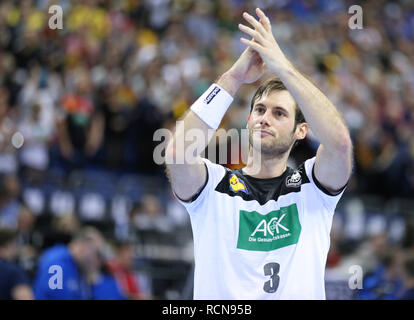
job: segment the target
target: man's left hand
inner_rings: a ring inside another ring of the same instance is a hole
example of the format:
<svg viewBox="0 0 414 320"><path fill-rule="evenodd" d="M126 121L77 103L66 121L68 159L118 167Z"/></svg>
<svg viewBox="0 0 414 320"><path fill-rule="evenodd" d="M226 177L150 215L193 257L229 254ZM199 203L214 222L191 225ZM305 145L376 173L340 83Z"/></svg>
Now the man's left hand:
<svg viewBox="0 0 414 320"><path fill-rule="evenodd" d="M259 53L268 70L277 74L281 71L286 70L292 66L281 50L272 33L270 21L268 17L257 7L256 13L261 20L257 20L251 15L246 12L243 13L243 17L253 28L240 24L239 25L239 29L253 38L250 40L242 38L240 40L255 51Z"/></svg>

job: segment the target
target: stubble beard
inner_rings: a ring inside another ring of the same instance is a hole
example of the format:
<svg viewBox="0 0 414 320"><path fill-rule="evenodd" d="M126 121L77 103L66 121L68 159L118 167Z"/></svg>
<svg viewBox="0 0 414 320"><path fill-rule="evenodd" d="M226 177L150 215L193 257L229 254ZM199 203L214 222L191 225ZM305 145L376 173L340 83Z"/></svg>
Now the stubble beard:
<svg viewBox="0 0 414 320"><path fill-rule="evenodd" d="M256 143L254 143L253 138L253 129L249 129L249 148L252 148L256 151L260 152L260 154L266 158L281 158L287 153L291 150L291 148L295 141L293 137L294 135L294 131L289 135L281 136L277 137L271 136L268 137L267 141L260 140L256 139Z"/></svg>

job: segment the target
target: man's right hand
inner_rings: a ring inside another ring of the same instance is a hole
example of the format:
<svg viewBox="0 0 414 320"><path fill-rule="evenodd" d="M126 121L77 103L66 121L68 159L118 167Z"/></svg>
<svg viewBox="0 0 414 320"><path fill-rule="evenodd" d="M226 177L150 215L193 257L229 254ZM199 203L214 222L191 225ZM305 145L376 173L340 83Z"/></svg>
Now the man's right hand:
<svg viewBox="0 0 414 320"><path fill-rule="evenodd" d="M252 83L256 81L262 76L266 69L266 66L257 52L248 47L241 55L238 59L229 70L220 77L217 83L230 94L231 94L233 97L241 85L246 84Z"/></svg>

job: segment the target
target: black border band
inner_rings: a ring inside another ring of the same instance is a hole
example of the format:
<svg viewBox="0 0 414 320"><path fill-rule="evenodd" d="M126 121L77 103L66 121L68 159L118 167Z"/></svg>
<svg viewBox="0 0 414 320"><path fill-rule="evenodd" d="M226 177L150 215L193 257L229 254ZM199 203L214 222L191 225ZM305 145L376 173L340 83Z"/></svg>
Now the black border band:
<svg viewBox="0 0 414 320"><path fill-rule="evenodd" d="M317 179L314 173L314 169L315 165L313 165L312 170L312 176L313 180L318 188L323 192L326 194L330 196L336 196L338 195L347 187L348 183L348 182L340 189L334 193L331 192L324 187Z"/></svg>
<svg viewBox="0 0 414 320"><path fill-rule="evenodd" d="M205 162L203 162L206 170L206 179L204 184L203 185L190 199L186 200L181 199L174 191L176 197L183 202L190 203L194 202L199 196L206 186L208 182L209 178L209 174L207 166Z"/></svg>

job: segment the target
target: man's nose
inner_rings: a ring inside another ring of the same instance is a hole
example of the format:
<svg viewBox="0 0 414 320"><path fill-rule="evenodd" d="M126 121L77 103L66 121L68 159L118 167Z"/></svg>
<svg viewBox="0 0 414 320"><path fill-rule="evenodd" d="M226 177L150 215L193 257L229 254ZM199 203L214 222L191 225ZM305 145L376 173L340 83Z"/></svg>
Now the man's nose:
<svg viewBox="0 0 414 320"><path fill-rule="evenodd" d="M261 127L262 126L270 126L270 120L271 114L270 110L267 110L262 116L260 120Z"/></svg>

